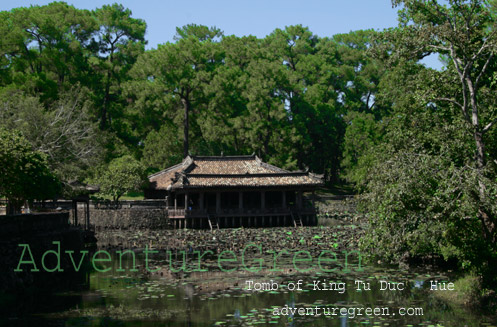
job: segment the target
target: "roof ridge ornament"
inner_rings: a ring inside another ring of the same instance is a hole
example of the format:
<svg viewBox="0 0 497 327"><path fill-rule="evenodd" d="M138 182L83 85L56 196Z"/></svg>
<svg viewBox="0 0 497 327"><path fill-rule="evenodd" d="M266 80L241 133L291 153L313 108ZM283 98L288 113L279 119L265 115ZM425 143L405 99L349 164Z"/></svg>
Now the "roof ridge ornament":
<svg viewBox="0 0 497 327"><path fill-rule="evenodd" d="M184 159L184 165L186 165L186 167L190 166L194 161L193 157L189 155Z"/></svg>

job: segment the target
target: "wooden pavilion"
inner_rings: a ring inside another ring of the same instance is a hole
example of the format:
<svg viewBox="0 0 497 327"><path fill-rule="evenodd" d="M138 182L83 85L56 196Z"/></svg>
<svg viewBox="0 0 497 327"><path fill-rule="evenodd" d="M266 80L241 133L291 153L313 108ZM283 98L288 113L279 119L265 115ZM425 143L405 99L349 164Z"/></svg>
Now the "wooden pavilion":
<svg viewBox="0 0 497 327"><path fill-rule="evenodd" d="M150 186L145 193L145 197L151 199L165 199L168 217L176 228L204 228L235 227L290 226L316 225L316 211L313 203L304 197L303 192L312 192L323 183L321 178L309 172L291 172L263 162L255 155L249 156L187 156L181 163L149 176Z"/></svg>

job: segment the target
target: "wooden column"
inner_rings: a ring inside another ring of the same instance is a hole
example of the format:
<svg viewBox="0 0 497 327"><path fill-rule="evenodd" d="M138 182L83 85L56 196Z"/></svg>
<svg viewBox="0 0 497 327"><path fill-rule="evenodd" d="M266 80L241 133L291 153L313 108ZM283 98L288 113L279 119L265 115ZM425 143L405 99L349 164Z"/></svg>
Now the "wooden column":
<svg viewBox="0 0 497 327"><path fill-rule="evenodd" d="M73 200L74 214L74 225L77 226L78 224L78 211L77 213L78 209L77 202L76 200Z"/></svg>
<svg viewBox="0 0 497 327"><path fill-rule="evenodd" d="M174 200L174 209L177 210L177 197L175 193Z"/></svg>
<svg viewBox="0 0 497 327"><path fill-rule="evenodd" d="M89 200L87 200L86 205L86 229L90 230L90 211Z"/></svg>
<svg viewBox="0 0 497 327"><path fill-rule="evenodd" d="M261 208L264 212L265 206L265 191L261 191Z"/></svg>
<svg viewBox="0 0 497 327"><path fill-rule="evenodd" d="M240 211L243 211L243 193L241 190L239 193L239 207Z"/></svg>
<svg viewBox="0 0 497 327"><path fill-rule="evenodd" d="M185 202L184 207L186 211L189 207L188 205L189 197L188 193L185 193Z"/></svg>
<svg viewBox="0 0 497 327"><path fill-rule="evenodd" d="M216 213L220 213L221 209L221 192L216 192Z"/></svg>
<svg viewBox="0 0 497 327"><path fill-rule="evenodd" d="M286 191L282 191L282 208L286 208L287 207L286 202Z"/></svg>

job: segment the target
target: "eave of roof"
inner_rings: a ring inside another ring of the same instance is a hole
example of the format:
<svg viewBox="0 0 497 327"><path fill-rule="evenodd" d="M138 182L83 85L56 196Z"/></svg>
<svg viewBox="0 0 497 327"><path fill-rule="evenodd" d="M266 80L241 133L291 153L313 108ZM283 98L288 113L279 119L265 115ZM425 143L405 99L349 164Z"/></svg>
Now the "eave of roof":
<svg viewBox="0 0 497 327"><path fill-rule="evenodd" d="M221 188L244 187L299 187L303 186L308 187L315 187L323 185L322 179L312 173L299 171L295 172L291 172L283 169L263 162L255 155L248 156L223 156L219 157L207 156L202 156L186 157L182 163L173 166L151 175L149 177L153 189L160 190L165 190L189 188L208 188L217 187ZM202 164L207 161L219 161L220 165ZM235 166L223 165L222 162L230 162L234 162L238 161L238 164L234 163ZM224 168L233 173L219 173ZM204 173L195 173L196 170ZM246 173L239 173L244 170ZM210 174L209 171L215 171Z"/></svg>

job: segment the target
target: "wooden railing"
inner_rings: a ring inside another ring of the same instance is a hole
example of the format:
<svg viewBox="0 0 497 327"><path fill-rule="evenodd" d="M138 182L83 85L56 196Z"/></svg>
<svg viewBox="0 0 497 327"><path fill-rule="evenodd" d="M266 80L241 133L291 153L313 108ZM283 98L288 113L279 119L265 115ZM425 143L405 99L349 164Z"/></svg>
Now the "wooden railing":
<svg viewBox="0 0 497 327"><path fill-rule="evenodd" d="M168 217L171 218L180 218L185 217L187 210L183 209L168 209Z"/></svg>
<svg viewBox="0 0 497 327"><path fill-rule="evenodd" d="M315 214L316 210L313 208L303 208L299 209L295 208L275 208L257 209L245 208L241 209L237 208L229 209L221 209L217 211L214 209L168 209L168 215L170 218L197 217L206 217L210 214L211 215L222 216L246 216L277 215L289 215L293 212L297 212L300 214Z"/></svg>

